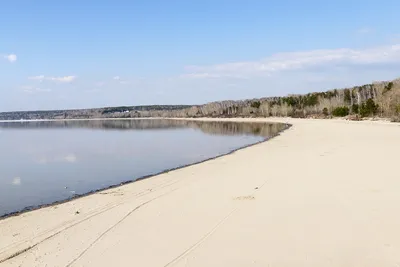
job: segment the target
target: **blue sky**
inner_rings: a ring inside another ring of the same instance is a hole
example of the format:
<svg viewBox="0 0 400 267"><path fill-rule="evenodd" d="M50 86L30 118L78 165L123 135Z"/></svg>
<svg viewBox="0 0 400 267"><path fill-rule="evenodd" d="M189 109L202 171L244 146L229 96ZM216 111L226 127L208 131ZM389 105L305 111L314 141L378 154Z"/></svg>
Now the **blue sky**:
<svg viewBox="0 0 400 267"><path fill-rule="evenodd" d="M0 8L0 111L43 109L83 108L122 105L161 104L196 104L225 99L240 99L317 91L400 77L400 18L397 13L400 8L400 1L377 0L298 1L224 0L128 1L90 0L82 1L15 0L2 2Z"/></svg>

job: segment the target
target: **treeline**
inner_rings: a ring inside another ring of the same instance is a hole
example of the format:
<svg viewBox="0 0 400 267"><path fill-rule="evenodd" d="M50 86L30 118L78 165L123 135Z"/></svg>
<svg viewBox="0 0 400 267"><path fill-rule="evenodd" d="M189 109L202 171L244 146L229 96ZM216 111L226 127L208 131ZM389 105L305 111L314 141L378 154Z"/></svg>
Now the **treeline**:
<svg viewBox="0 0 400 267"><path fill-rule="evenodd" d="M96 110L98 109L93 109L93 111L100 111L102 115L103 114L118 113L128 113L133 111L134 112L152 110L152 111L163 110L179 110L190 107L191 106L183 105L147 105L145 106L129 106L109 107L103 108Z"/></svg>
<svg viewBox="0 0 400 267"><path fill-rule="evenodd" d="M303 95L291 95L284 97L277 97L256 99L240 101L228 101L216 102L184 109L171 111L148 111L139 113L141 117L260 117L279 116L301 118L324 118L349 116L353 119L359 119L367 117L381 117L392 118L393 121L398 121L400 116L400 79L389 82L382 82L370 84L343 89L336 89L324 92L316 92Z"/></svg>
<svg viewBox="0 0 400 267"><path fill-rule="evenodd" d="M140 112L147 111L158 111L162 110L164 111L181 110L192 106L186 105L146 105L144 106L128 106L110 107L87 109L63 110L51 110L29 111L4 112L0 112L0 120L34 120L57 119L80 119L103 118L123 118L140 117Z"/></svg>

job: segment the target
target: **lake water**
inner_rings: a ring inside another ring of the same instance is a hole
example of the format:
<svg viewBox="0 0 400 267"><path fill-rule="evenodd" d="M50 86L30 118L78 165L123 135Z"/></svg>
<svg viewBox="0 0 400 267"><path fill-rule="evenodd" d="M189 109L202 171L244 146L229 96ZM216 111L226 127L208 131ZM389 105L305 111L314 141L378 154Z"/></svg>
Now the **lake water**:
<svg viewBox="0 0 400 267"><path fill-rule="evenodd" d="M259 142L274 135L285 127L281 124L214 122L162 120L98 120L92 121L4 122L0 122L0 216L25 209L64 200L96 190L101 189L181 166L191 164L228 153L239 148Z"/></svg>

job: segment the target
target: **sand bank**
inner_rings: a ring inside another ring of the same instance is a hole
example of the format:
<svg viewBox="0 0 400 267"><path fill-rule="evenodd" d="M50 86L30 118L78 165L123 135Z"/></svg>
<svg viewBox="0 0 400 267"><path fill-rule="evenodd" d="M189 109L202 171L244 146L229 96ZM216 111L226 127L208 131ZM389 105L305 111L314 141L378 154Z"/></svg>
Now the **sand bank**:
<svg viewBox="0 0 400 267"><path fill-rule="evenodd" d="M0 221L0 266L188 266L192 267L217 266L241 267L246 266L400 266L400 174L398 170L400 142L400 125L381 122L353 122L330 120L311 120L269 119L268 121L292 122L293 127L270 141L238 151L230 155L82 198L66 203L26 213Z"/></svg>

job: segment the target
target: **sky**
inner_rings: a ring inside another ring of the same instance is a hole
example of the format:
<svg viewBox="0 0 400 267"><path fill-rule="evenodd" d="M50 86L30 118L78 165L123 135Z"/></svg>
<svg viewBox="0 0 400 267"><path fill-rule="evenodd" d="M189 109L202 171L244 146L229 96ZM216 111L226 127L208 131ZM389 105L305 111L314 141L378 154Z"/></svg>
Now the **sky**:
<svg viewBox="0 0 400 267"><path fill-rule="evenodd" d="M190 0L129 0L71 0L67 1L41 0L7 0L0 3L0 111L65 109L128 105L169 104L201 104L213 101L245 99L320 91L392 79L400 77L400 1L394 0L338 0L334 1L308 0Z"/></svg>

